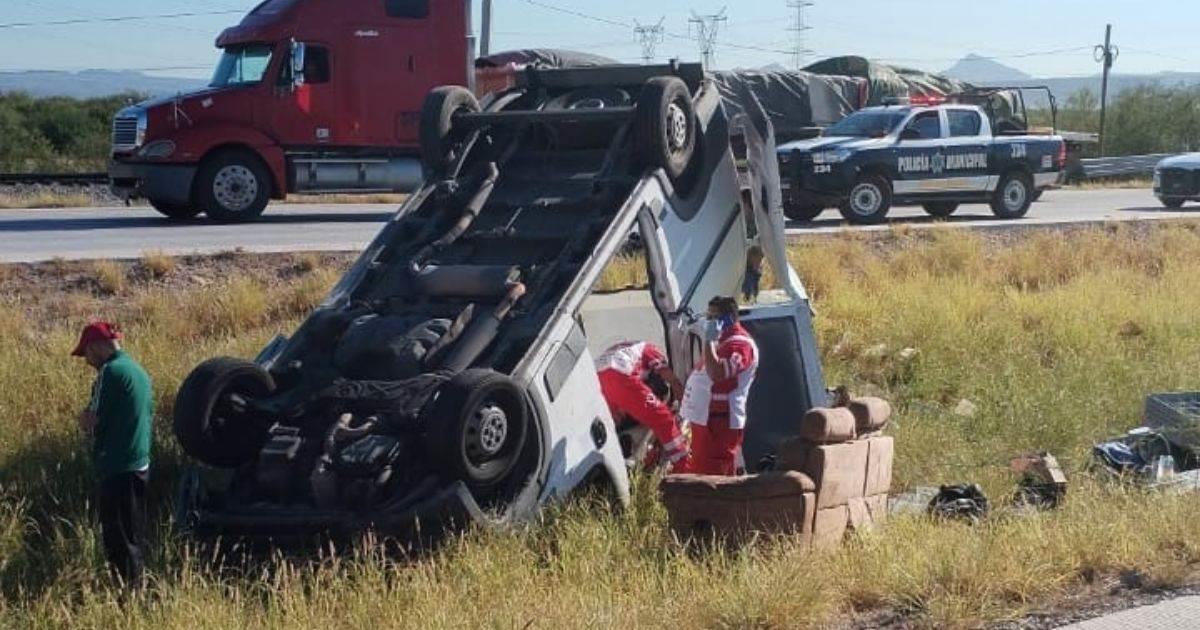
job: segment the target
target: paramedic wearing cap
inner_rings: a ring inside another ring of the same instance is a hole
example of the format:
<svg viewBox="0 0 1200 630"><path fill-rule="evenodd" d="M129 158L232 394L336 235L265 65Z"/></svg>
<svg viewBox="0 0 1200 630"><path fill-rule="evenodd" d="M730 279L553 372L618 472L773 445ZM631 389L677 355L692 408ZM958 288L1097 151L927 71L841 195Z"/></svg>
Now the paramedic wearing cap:
<svg viewBox="0 0 1200 630"><path fill-rule="evenodd" d="M611 347L597 359L596 364L602 393L615 419L624 416L631 418L651 431L662 446L663 460L671 467L687 457L686 440L667 402L656 395L645 381L654 375L664 380L674 392L683 392L682 384L670 368L665 354L654 344L647 342L624 342Z"/></svg>
<svg viewBox="0 0 1200 630"><path fill-rule="evenodd" d="M687 472L702 474L731 476L735 474L737 455L742 444L747 419L746 414L747 397L758 367L758 348L738 319L738 303L733 297L714 297L708 304L708 317L703 326L703 374L712 382L707 417L701 421L693 417L691 457Z"/></svg>
<svg viewBox="0 0 1200 630"><path fill-rule="evenodd" d="M126 585L137 587L141 585L143 566L142 535L145 495L149 472L153 405L151 380L142 367L120 348L121 333L108 322L92 322L84 328L73 356L83 357L98 373L92 389L91 401L79 417L80 428L93 439L92 453L98 485L97 501L104 550L112 571Z"/></svg>

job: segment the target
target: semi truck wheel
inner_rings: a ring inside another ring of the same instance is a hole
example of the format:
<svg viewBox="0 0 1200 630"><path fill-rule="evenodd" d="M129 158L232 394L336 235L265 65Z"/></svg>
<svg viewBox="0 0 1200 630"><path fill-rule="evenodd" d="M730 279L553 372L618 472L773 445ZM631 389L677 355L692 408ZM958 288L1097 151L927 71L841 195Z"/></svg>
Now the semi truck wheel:
<svg viewBox="0 0 1200 630"><path fill-rule="evenodd" d="M653 77L643 85L636 104L635 141L641 165L650 168L663 168L672 183L684 176L695 152L697 141L698 126L689 90L683 81L674 77Z"/></svg>
<svg viewBox="0 0 1200 630"><path fill-rule="evenodd" d="M1018 171L1013 171L1004 175L994 193L990 205L995 216L1004 219L1013 219L1025 216L1033 200L1033 187L1031 178L1028 174Z"/></svg>
<svg viewBox="0 0 1200 630"><path fill-rule="evenodd" d="M783 207L785 216L791 220L805 222L813 220L824 211L824 207L790 203L786 203Z"/></svg>
<svg viewBox="0 0 1200 630"><path fill-rule="evenodd" d="M195 367L181 385L176 398L173 421L174 434L186 454L206 464L218 467L236 467L255 457L262 446L267 434L267 424L252 417L247 410L247 402L272 394L275 388L273 378L257 364L241 359L226 357L218 357L206 361Z"/></svg>
<svg viewBox="0 0 1200 630"><path fill-rule="evenodd" d="M427 180L442 177L457 157L459 146L465 138L454 130L453 119L456 114L477 112L481 110L475 95L465 88L457 86L441 86L433 89L426 96L422 107L419 131L419 141L423 171Z"/></svg>
<svg viewBox="0 0 1200 630"><path fill-rule="evenodd" d="M172 220L184 220L193 218L200 213L200 209L190 204L179 204L153 199L148 199L148 201L153 208L161 214Z"/></svg>
<svg viewBox="0 0 1200 630"><path fill-rule="evenodd" d="M852 223L861 224L876 224L884 221L890 208L892 195L891 183L884 177L876 175L865 175L857 180L839 209L843 217Z"/></svg>
<svg viewBox="0 0 1200 630"><path fill-rule="evenodd" d="M957 202L930 202L922 205L926 213L933 217L944 218L951 216L956 210L959 205Z"/></svg>
<svg viewBox="0 0 1200 630"><path fill-rule="evenodd" d="M198 171L194 189L196 205L212 220L225 223L233 223L254 220L262 214L269 200L271 192L271 180L266 168L257 156L247 151L233 150L218 153L205 160Z"/></svg>
<svg viewBox="0 0 1200 630"><path fill-rule="evenodd" d="M524 398L520 389L508 376L488 369L469 369L457 374L442 386L428 413L426 437L431 463L451 479L462 480L474 494L483 496L502 485L516 466L528 432L529 418Z"/></svg>

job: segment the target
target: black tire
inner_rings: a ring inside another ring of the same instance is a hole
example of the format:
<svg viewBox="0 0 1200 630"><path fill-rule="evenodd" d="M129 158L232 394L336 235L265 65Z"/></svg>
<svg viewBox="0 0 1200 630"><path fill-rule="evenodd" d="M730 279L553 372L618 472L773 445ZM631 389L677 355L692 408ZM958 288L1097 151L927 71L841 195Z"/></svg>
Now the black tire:
<svg viewBox="0 0 1200 630"><path fill-rule="evenodd" d="M671 182L675 182L684 176L696 152L698 125L689 90L683 81L674 77L653 77L643 85L636 104L635 127L635 142L640 165L646 168L663 168Z"/></svg>
<svg viewBox="0 0 1200 630"><path fill-rule="evenodd" d="M1020 218L1026 215L1033 200L1034 189L1031 177L1027 173L1020 171L1011 171L1003 176L992 196L990 205L995 216L1002 219L1013 219Z"/></svg>
<svg viewBox="0 0 1200 630"><path fill-rule="evenodd" d="M488 369L470 369L457 374L442 386L428 411L426 437L431 463L448 478L463 481L474 494L482 497L503 486L517 464L528 433L529 417L522 390L507 376Z"/></svg>
<svg viewBox="0 0 1200 630"><path fill-rule="evenodd" d="M212 220L223 223L235 223L255 220L262 214L271 196L272 180L266 167L258 156L246 150L233 149L219 152L205 159L198 171L193 187L193 203Z"/></svg>
<svg viewBox="0 0 1200 630"><path fill-rule="evenodd" d="M956 210L959 205L957 202L929 202L922 205L926 213L933 217L944 218L951 216Z"/></svg>
<svg viewBox="0 0 1200 630"><path fill-rule="evenodd" d="M866 175L861 177L855 182L846 198L838 208L845 220L858 224L877 224L885 221L892 201L892 191L891 184L886 177L876 175Z"/></svg>
<svg viewBox="0 0 1200 630"><path fill-rule="evenodd" d="M1172 209L1178 209L1182 207L1185 202L1185 198L1170 198L1160 197L1160 201L1164 207Z"/></svg>
<svg viewBox="0 0 1200 630"><path fill-rule="evenodd" d="M200 213L200 209L192 204L181 204L152 199L148 199L149 204L159 213L172 220L183 220L192 219Z"/></svg>
<svg viewBox="0 0 1200 630"><path fill-rule="evenodd" d="M247 401L272 394L275 388L274 378L257 364L241 359L226 357L218 357L206 361L195 367L181 385L175 401L173 425L175 435L185 453L203 463L218 467L236 467L254 458L265 442L269 421L252 417L232 395Z"/></svg>
<svg viewBox="0 0 1200 630"><path fill-rule="evenodd" d="M793 203L785 203L783 207L785 216L790 220L804 222L812 221L824 211L824 207L818 206L812 206Z"/></svg>
<svg viewBox="0 0 1200 630"><path fill-rule="evenodd" d="M467 112L480 112L480 106L474 94L465 88L458 86L439 86L430 91L426 96L422 107L419 131L419 141L423 171L427 181L442 177L457 158L458 149L464 138L454 130L453 119L456 114Z"/></svg>

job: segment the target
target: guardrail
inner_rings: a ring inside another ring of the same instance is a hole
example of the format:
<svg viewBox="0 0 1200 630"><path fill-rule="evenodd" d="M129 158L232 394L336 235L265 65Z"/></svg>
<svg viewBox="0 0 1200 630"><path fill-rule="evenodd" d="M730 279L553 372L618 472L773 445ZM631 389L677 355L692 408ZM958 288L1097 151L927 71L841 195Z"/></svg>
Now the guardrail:
<svg viewBox="0 0 1200 630"><path fill-rule="evenodd" d="M52 184L72 186L79 186L99 184L105 184L109 181L107 173L100 172L97 173L0 173L0 185L35 184Z"/></svg>
<svg viewBox="0 0 1200 630"><path fill-rule="evenodd" d="M1145 175L1151 175L1158 161L1176 154L1150 154L1146 155L1138 155L1083 159L1079 160L1082 172L1078 175L1085 179L1093 179L1109 177L1119 177Z"/></svg>

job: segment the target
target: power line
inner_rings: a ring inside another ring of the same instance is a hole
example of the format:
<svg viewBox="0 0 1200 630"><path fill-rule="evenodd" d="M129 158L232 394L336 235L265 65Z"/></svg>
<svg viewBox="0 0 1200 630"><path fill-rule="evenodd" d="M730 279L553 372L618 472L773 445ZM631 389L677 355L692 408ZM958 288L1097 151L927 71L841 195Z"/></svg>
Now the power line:
<svg viewBox="0 0 1200 630"><path fill-rule="evenodd" d="M634 31L642 50L642 61L647 64L654 62L656 56L655 54L657 45L663 41L665 15L654 25L644 25L638 24L635 19L635 26Z"/></svg>
<svg viewBox="0 0 1200 630"><path fill-rule="evenodd" d="M807 56L813 52L806 47L806 32L811 29L806 20L805 10L815 4L810 0L789 0L787 6L795 10L794 24L788 29L794 33L793 51L792 56L794 70L803 69Z"/></svg>
<svg viewBox="0 0 1200 630"><path fill-rule="evenodd" d="M186 12L167 14L161 14L141 16L127 16L92 18L78 18L52 21L32 22L20 22L0 23L0 29L33 27L56 26L99 23L109 23L163 19L169 19L223 15L235 13L241 14L246 12L240 9L236 10L225 10L202 12Z"/></svg>

